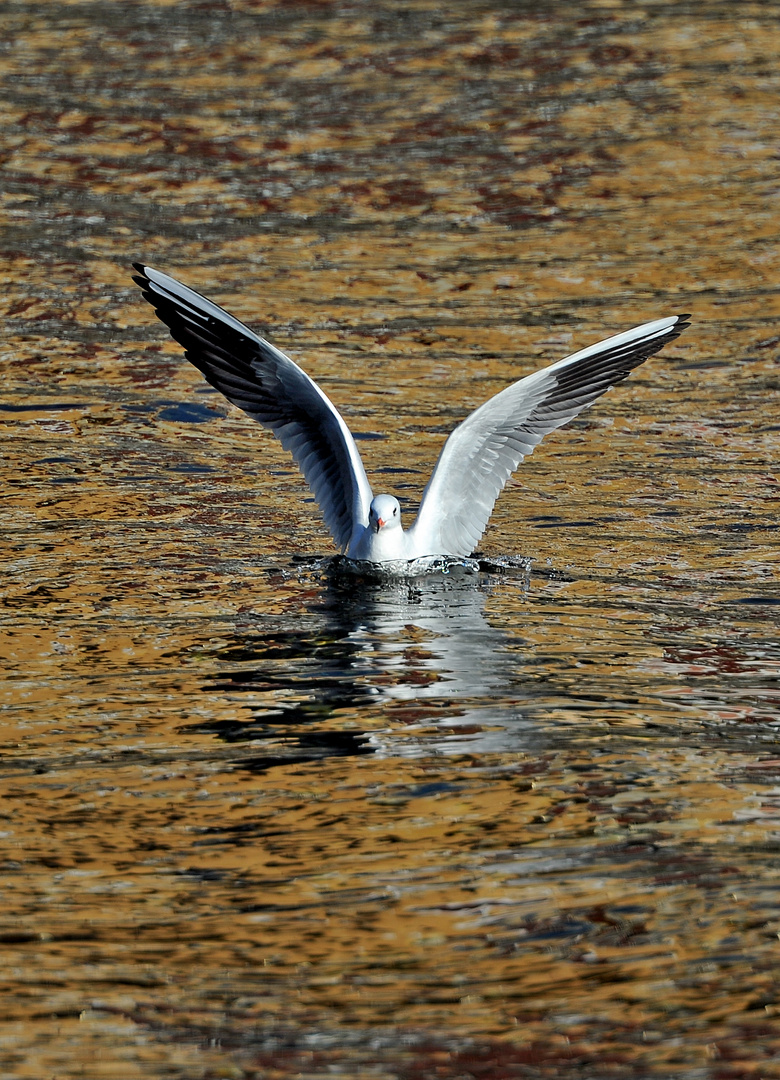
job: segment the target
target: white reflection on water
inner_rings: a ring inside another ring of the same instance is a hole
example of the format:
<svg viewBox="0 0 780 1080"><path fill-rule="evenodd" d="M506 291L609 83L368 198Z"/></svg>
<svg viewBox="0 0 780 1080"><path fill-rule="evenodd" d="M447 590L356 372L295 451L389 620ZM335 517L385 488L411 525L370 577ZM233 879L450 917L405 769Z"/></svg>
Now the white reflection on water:
<svg viewBox="0 0 780 1080"><path fill-rule="evenodd" d="M369 580L332 573L308 605L306 617L275 618L272 627L259 615L223 650L222 658L242 664L209 680L211 689L247 692L253 721L226 733L230 739L295 739L302 752L312 738L319 754L330 741L334 753L499 752L527 747L535 728L525 716L517 678L518 656L508 649L508 636L485 617L485 602L492 586L490 578L469 566L453 566L446 572L408 579ZM364 730L322 731L323 723L341 719Z"/></svg>
<svg viewBox="0 0 780 1080"><path fill-rule="evenodd" d="M425 706L418 725L428 733L423 743L407 728L407 738L400 738L391 730L370 735L370 741L377 751L391 753L505 751L527 745L529 726L511 691L518 659L507 651L507 636L488 621L484 610L490 582L476 575L472 566L452 566L448 572L410 581L385 582L350 595L345 609L353 623L347 638L357 646L365 670L362 676L378 700L386 704L418 702ZM437 726L448 730L437 737L430 729Z"/></svg>
<svg viewBox="0 0 780 1080"><path fill-rule="evenodd" d="M261 605L244 615L217 652L204 689L242 698L239 718L207 720L196 729L235 743L255 743L271 753L255 764L265 767L292 759L356 754L411 755L467 752L500 754L557 747L583 739L601 741L605 736L691 744L776 741L770 686L776 648L744 640L735 653L734 628L723 622L721 609L703 616L698 591L651 589L630 578L601 579L594 588L584 579L542 581L526 566L500 576L467 566L411 579L379 580L340 574L337 560L298 565L294 611L264 615ZM696 653L706 664L676 664L682 640L691 657L691 619L696 631L714 640ZM728 680L724 683L721 660L728 656ZM735 714L737 699L746 701Z"/></svg>

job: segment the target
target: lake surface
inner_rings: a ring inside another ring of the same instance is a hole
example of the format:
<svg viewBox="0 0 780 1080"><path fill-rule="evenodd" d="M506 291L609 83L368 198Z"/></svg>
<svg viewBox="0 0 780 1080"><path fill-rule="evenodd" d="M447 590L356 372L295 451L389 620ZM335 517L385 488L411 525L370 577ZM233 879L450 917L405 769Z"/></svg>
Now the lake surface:
<svg viewBox="0 0 780 1080"><path fill-rule="evenodd" d="M394 2L52 3L2 2L4 339L0 447L4 461L0 749L0 933L4 1012L0 1064L3 1078L91 1078L428 1077L736 1080L780 1077L780 662L778 552L780 426L778 12L774 3L472 3ZM128 265L139 258L181 277L266 334L319 381L355 430L373 488L399 494L409 522L447 432L492 392L567 353L654 317L692 311L691 329L528 458L504 492L481 546L482 566L393 584L344 579L305 484L272 437L210 391L140 298Z"/></svg>

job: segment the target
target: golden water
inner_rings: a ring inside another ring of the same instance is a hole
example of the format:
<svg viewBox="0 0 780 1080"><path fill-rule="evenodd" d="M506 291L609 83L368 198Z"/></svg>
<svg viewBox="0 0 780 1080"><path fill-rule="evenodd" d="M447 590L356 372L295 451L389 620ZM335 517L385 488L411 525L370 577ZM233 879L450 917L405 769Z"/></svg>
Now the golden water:
<svg viewBox="0 0 780 1080"><path fill-rule="evenodd" d="M544 1077L780 1078L778 502L780 39L776 5L757 3L359 3L52 3L3 4L3 393L3 546L0 931L3 1077ZM446 432L473 407L515 378L613 332L668 313L693 311L691 330L526 461L500 501L482 551L532 559L528 573L451 576L383 589L348 586L327 574L328 543L303 482L272 438L208 390L129 283L129 263L138 257L180 276L265 332L318 378L357 432L372 483L400 494L410 518Z"/></svg>

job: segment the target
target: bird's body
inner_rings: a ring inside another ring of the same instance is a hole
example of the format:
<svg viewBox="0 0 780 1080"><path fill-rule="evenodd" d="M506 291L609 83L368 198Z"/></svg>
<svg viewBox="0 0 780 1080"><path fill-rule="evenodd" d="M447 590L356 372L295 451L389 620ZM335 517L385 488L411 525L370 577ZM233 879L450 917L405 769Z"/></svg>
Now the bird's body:
<svg viewBox="0 0 780 1080"><path fill-rule="evenodd" d="M399 501L392 496L384 494L373 498L369 508L369 518L367 526L358 526L347 550L347 556L356 560L381 563L391 561L410 560L421 556L423 552L415 552L413 545L409 545L410 531L404 530L401 524L401 514Z"/></svg>
<svg viewBox="0 0 780 1080"><path fill-rule="evenodd" d="M403 530L399 502L391 495L373 495L354 439L342 417L316 383L293 361L217 305L166 274L137 263L138 276L134 279L190 360L228 400L272 430L296 460L319 505L335 543L349 559L389 566L431 556L469 556L485 530L496 500L510 475L547 433L566 423L676 336L687 326L685 314L652 321L590 346L512 384L471 413L448 437L423 495L418 515L409 529Z"/></svg>

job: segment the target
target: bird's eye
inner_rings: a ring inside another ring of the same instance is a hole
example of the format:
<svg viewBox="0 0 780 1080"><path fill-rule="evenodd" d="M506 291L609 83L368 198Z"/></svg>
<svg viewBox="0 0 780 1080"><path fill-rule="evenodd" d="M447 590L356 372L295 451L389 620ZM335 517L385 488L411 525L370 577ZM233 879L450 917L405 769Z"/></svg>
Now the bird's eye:
<svg viewBox="0 0 780 1080"><path fill-rule="evenodd" d="M393 511L393 515L396 516L397 514L397 508L394 508Z"/></svg>

